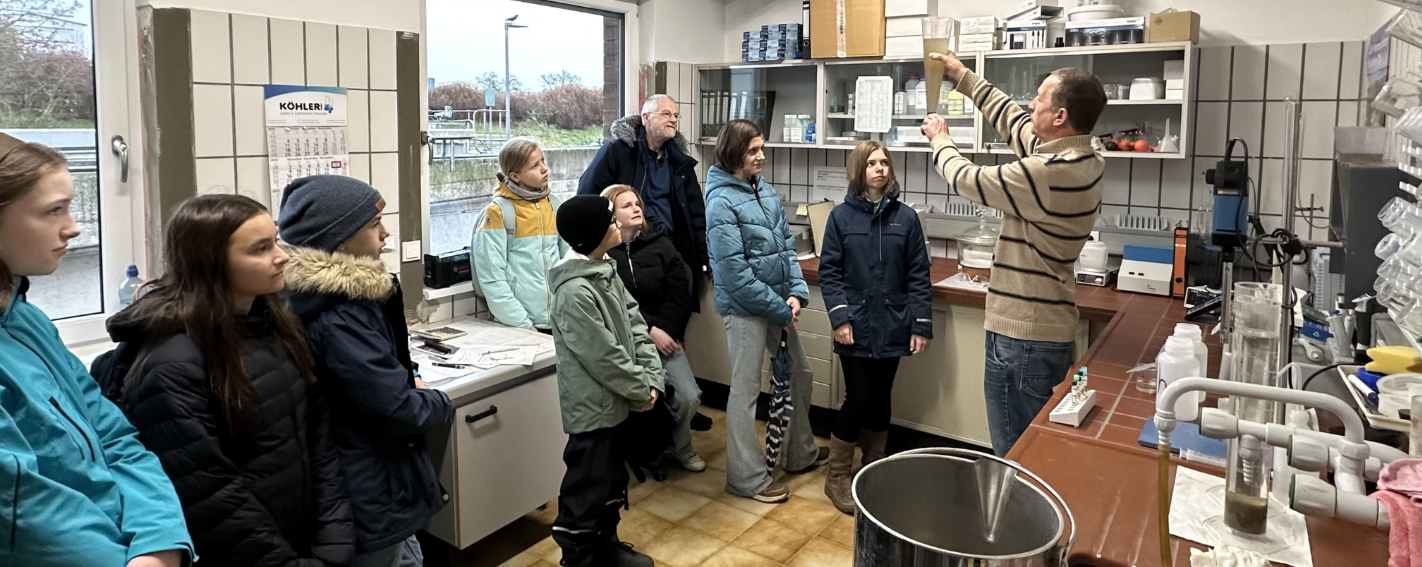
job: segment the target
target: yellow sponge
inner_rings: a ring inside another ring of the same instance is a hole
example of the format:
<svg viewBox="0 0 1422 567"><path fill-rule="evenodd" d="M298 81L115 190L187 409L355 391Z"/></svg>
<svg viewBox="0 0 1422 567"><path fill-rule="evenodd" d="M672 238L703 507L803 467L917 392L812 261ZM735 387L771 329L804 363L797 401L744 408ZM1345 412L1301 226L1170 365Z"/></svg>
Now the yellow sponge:
<svg viewBox="0 0 1422 567"><path fill-rule="evenodd" d="M1383 374L1394 374L1408 372L1422 372L1422 358L1415 349L1409 346L1384 346L1367 349L1367 354L1373 360L1366 365L1367 371Z"/></svg>

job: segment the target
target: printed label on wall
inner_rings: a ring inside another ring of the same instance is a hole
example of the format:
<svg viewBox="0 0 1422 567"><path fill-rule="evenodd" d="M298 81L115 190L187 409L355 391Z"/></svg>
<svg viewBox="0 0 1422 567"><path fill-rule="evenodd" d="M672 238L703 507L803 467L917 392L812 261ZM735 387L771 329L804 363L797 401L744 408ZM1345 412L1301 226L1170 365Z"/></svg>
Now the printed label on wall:
<svg viewBox="0 0 1422 567"><path fill-rule="evenodd" d="M270 185L273 194L270 203L280 204L282 191L291 181L306 176L322 174L349 175L347 116L347 90L339 87L313 87L293 85L264 85L266 131L269 155Z"/></svg>

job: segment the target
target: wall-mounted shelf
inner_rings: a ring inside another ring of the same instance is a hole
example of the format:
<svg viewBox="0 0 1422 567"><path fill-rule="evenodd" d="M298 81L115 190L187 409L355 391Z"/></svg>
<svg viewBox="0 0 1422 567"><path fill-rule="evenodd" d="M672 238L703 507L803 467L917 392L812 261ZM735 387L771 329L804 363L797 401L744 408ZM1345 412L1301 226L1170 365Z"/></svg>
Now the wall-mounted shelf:
<svg viewBox="0 0 1422 567"><path fill-rule="evenodd" d="M922 58L859 58L855 59L808 60L702 65L697 68L698 113L693 130L702 145L713 145L720 125L733 118L746 118L756 122L764 131L767 148L799 148L850 149L852 145L823 142L826 137L840 137L853 128L853 114L828 110L845 106L859 76L887 76L893 78L896 92L902 90L911 73L922 73ZM1137 77L1163 77L1164 61L1183 61L1186 70L1184 99L1110 100L1094 134L1117 133L1141 123L1148 125L1147 136L1153 141L1160 136L1168 119L1182 149L1190 147L1194 91L1195 46L1187 42L998 51L959 54L965 65L1017 99L1033 97L1041 76L1061 67L1078 67L1094 73L1106 85L1128 84ZM963 154L988 152L987 143L1001 141L998 132L977 112L961 115L945 115L940 108ZM808 115L816 127L816 143L784 142L797 132L786 132L786 116ZM873 136L882 141L891 141L898 128L915 126L924 116L912 112L894 115L890 134ZM1168 153L1104 152L1105 157L1145 159L1182 159L1189 156L1183 152ZM894 152L928 153L931 149L923 146L891 146Z"/></svg>
<svg viewBox="0 0 1422 567"><path fill-rule="evenodd" d="M473 293L473 286L472 282L467 281L442 288L431 288L427 287L423 288L423 295L425 300L432 301L457 295L467 293Z"/></svg>

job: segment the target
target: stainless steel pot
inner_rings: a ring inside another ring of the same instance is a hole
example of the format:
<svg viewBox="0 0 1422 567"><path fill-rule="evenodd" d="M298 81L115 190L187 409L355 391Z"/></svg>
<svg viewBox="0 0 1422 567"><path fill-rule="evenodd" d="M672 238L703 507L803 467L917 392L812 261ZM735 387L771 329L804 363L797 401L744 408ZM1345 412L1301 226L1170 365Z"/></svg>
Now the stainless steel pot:
<svg viewBox="0 0 1422 567"><path fill-rule="evenodd" d="M863 469L853 480L852 491L857 507L855 530L855 567L1064 567L1077 530L1074 517L1059 494L1040 478L1014 462L984 453L951 448L931 448L904 452L876 462ZM1062 546L1064 523L1070 525L1070 536Z"/></svg>

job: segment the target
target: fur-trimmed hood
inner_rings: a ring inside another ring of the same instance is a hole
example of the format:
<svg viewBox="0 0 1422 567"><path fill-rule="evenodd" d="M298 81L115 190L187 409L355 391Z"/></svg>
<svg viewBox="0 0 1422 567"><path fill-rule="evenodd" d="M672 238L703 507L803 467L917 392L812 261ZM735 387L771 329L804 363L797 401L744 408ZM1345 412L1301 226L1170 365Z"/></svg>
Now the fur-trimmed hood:
<svg viewBox="0 0 1422 567"><path fill-rule="evenodd" d="M613 137L629 146L636 147L636 142L641 136L644 129L640 115L630 115L616 120L611 126L610 130ZM688 153L688 144L682 133L678 132L673 140L676 147L683 155Z"/></svg>
<svg viewBox="0 0 1422 567"><path fill-rule="evenodd" d="M339 296L347 299L383 301L389 298L395 290L394 280L381 260L360 258L344 253L330 253L313 248L289 247L285 249L291 258L285 269L286 288L295 294L310 293Z"/></svg>

